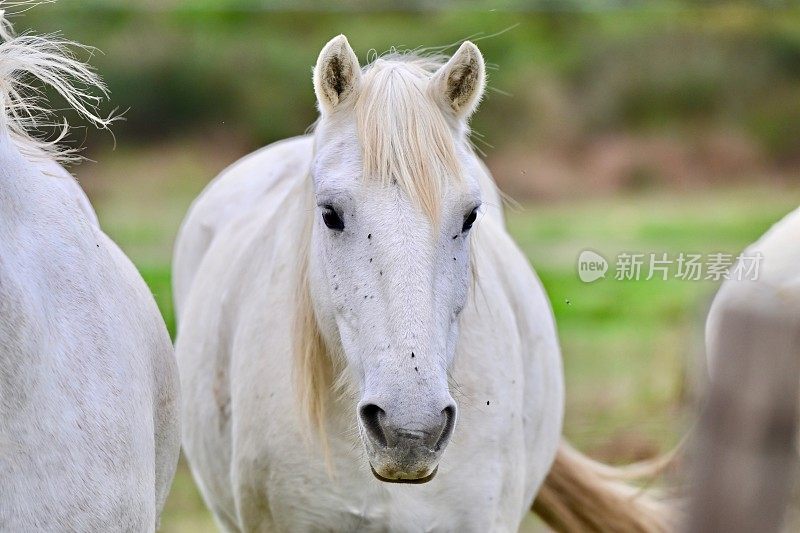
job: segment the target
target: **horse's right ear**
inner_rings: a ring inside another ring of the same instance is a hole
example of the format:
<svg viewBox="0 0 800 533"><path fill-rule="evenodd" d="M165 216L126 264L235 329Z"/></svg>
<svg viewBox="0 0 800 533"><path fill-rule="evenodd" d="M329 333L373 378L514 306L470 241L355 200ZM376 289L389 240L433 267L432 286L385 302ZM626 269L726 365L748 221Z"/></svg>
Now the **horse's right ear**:
<svg viewBox="0 0 800 533"><path fill-rule="evenodd" d="M358 92L361 80L361 72L358 60L344 35L339 35L328 42L320 53L313 74L314 86L320 112L324 114L333 112Z"/></svg>

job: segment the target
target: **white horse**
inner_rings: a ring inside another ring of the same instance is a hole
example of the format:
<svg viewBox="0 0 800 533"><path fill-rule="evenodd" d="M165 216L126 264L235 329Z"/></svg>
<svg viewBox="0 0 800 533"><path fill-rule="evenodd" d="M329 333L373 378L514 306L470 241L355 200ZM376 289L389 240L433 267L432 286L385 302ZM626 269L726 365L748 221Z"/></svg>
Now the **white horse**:
<svg viewBox="0 0 800 533"><path fill-rule="evenodd" d="M727 310L759 308L774 315L795 316L800 312L800 247L797 242L800 237L800 208L786 216L742 253L743 259L732 268L734 272L740 267L745 274L748 268L758 268L740 279L736 276L724 282L715 297L710 308L706 326L706 345L708 354L716 353L723 334L722 317ZM711 373L719 361L708 361ZM749 261L745 266L741 261Z"/></svg>
<svg viewBox="0 0 800 533"><path fill-rule="evenodd" d="M552 312L540 282L505 230L499 197L491 177L469 146L467 121L482 96L485 76L483 58L475 45L466 41L448 61L408 54L382 57L363 69L343 35L325 45L314 70L314 86L321 115L314 134L277 143L241 160L218 177L196 200L181 229L176 246L173 275L180 327L176 351L182 375L183 445L204 497L222 528L229 531L516 531L560 452L537 510L558 527L646 531L660 528L659 508L610 479L613 472L559 445L564 401L562 366Z"/></svg>
<svg viewBox="0 0 800 533"><path fill-rule="evenodd" d="M104 88L94 73L70 54L71 43L51 37L13 36L0 11L0 138L0 528L4 531L154 531L176 468L179 450L178 389L177 370L168 334L149 290L130 261L99 228L96 217L83 191L57 160L66 153L25 133L27 125L47 123L46 113L32 97L34 78L53 87L77 110L101 126L108 122L95 114L90 88Z"/></svg>

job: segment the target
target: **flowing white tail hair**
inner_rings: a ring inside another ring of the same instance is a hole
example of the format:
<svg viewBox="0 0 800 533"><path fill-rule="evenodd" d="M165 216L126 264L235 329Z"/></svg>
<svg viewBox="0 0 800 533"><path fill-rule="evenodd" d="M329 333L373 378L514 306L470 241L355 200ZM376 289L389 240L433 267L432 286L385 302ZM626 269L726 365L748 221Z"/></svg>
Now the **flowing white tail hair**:
<svg viewBox="0 0 800 533"><path fill-rule="evenodd" d="M65 148L61 143L69 131L69 126L65 119L59 119L53 111L45 105L43 86L50 86L82 117L101 129L106 129L114 119L113 112L103 118L97 107L108 94L106 86L90 66L76 58L73 50L93 51L92 49L52 34L40 36L25 34L16 36L3 8L35 5L40 2L0 2L0 108L0 128L9 134L22 153L30 157L48 156L61 162L69 162L79 159L74 149Z"/></svg>
<svg viewBox="0 0 800 533"><path fill-rule="evenodd" d="M577 451L563 440L559 447L555 461L533 505L534 512L556 531L563 533L608 532L643 533L664 533L674 530L680 522L679 511L674 501L670 503L660 499L652 492L631 484L632 480L639 478L653 478L659 475L675 460L680 446L674 451L656 460L626 468L615 468L595 461Z"/></svg>

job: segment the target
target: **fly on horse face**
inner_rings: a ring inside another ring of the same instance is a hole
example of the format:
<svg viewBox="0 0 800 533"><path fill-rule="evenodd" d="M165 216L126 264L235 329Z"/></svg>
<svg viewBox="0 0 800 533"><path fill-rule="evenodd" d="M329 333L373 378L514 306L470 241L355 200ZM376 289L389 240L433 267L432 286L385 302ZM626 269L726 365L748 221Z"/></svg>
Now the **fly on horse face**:
<svg viewBox="0 0 800 533"><path fill-rule="evenodd" d="M30 129L51 123L37 82L49 85L81 114L102 127L109 122L96 114L93 90L105 90L97 75L69 53L74 44L57 38L26 35L14 37L0 9L0 252L0 528L4 531L155 531L176 467L179 449L177 368L166 328L148 288L128 258L100 229L94 211L76 181L58 162L70 156L55 144L31 136Z"/></svg>
<svg viewBox="0 0 800 533"><path fill-rule="evenodd" d="M468 121L481 99L485 83L484 61L476 45L465 41L450 59L409 54L387 55L362 68L344 35L325 45L314 69L313 82L321 115L312 135L282 141L248 156L222 173L196 200L182 226L176 246L173 276L180 327L176 350L181 371L184 446L194 474L219 524L228 531L516 531L539 493L537 511L562 528L614 528L619 531L653 531L661 526L658 506L612 479L611 471L560 444L564 394L560 352L551 308L540 282L505 230L500 198L490 174L470 148Z"/></svg>

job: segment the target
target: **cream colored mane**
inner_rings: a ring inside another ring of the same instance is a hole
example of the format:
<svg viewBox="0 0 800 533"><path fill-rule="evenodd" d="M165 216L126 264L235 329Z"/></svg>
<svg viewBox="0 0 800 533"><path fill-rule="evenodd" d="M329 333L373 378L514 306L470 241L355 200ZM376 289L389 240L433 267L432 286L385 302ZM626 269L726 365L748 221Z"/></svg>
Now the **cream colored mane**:
<svg viewBox="0 0 800 533"><path fill-rule="evenodd" d="M64 162L76 160L75 151L59 145L70 129L65 121L57 118L48 106L42 105L43 95L41 85L48 85L57 91L75 111L98 127L105 129L114 119L110 116L105 118L100 115L97 108L100 102L107 94L106 86L95 72L86 64L76 59L72 51L76 48L87 49L79 44L52 35L46 36L24 35L14 36L12 27L5 17L5 11L0 9L0 122L0 128L7 131L21 152L30 157L37 158L45 156ZM36 2L0 2L0 6L25 6ZM46 139L45 135L52 130L57 131L55 138ZM100 95L91 94L96 90Z"/></svg>
<svg viewBox="0 0 800 533"><path fill-rule="evenodd" d="M364 68L361 88L354 107L358 134L362 150L364 179L375 180L385 185L395 182L435 221L437 220L443 182L448 179L461 179L461 170L453 140L454 132L429 90L429 81L432 75L445 62L439 57L426 57L408 53L390 55L379 58Z"/></svg>

